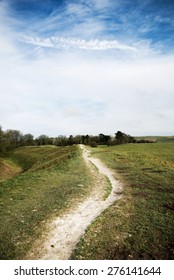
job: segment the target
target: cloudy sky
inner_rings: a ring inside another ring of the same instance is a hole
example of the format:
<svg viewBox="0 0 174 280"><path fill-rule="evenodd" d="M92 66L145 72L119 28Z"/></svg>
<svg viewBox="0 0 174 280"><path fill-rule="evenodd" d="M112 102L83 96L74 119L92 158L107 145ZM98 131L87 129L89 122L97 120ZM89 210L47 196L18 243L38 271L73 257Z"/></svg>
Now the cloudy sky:
<svg viewBox="0 0 174 280"><path fill-rule="evenodd" d="M77 134L97 134L101 133L114 135L115 131L120 130L132 135L174 135L174 13L174 0L56 0L0 0L0 124L4 130L9 129L17 129L25 133L31 133L36 137L43 133L51 136Z"/></svg>

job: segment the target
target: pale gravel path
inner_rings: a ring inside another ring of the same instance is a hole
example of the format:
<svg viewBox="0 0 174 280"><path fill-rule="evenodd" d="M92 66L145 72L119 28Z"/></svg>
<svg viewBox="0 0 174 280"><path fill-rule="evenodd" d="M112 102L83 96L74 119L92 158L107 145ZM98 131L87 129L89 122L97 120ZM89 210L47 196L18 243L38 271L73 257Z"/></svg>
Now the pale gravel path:
<svg viewBox="0 0 174 280"><path fill-rule="evenodd" d="M121 197L119 193L121 192L122 188L121 184L114 178L111 171L98 159L90 157L88 150L82 145L79 146L83 149L83 156L91 171L94 172L94 168L93 170L91 164L92 162L98 169L100 173L108 177L111 183L112 187L111 193L106 200L102 200L101 192L101 188L97 189L97 183L95 189L89 197L83 202L79 203L76 208L69 213L57 218L53 220L49 226L50 230L45 238L44 244L42 240L33 246L34 249L27 254L26 259L31 259L52 260L56 259L61 260L66 260L70 258L72 252L80 238L82 237L86 229L92 222L98 216L116 200ZM97 169L95 172L97 173Z"/></svg>

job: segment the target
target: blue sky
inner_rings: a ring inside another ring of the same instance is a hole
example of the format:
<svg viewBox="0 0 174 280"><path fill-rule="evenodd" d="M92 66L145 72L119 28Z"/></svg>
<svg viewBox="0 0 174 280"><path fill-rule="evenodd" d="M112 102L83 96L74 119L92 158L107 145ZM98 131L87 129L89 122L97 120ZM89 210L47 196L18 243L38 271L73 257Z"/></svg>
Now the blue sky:
<svg viewBox="0 0 174 280"><path fill-rule="evenodd" d="M174 81L173 77L174 69L174 1L148 0L81 0L77 1L49 0L0 0L0 123L3 129L18 129L25 133L29 132L37 136L44 133L50 136L77 134L96 134L101 133L114 134L117 130L121 130L132 135L173 135L174 106Z"/></svg>

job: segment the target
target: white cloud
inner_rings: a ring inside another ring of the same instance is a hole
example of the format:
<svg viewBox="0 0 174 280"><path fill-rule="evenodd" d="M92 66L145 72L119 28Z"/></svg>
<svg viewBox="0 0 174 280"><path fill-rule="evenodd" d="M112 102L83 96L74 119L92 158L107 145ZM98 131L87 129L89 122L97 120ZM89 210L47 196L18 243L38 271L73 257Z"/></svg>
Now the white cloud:
<svg viewBox="0 0 174 280"><path fill-rule="evenodd" d="M75 16L74 15L79 17L83 17L87 15L90 11L88 7L87 6L82 4L83 3L67 3L66 11L66 15L67 14L71 16Z"/></svg>
<svg viewBox="0 0 174 280"><path fill-rule="evenodd" d="M70 38L58 37L44 38L34 37L30 37L23 35L22 38L25 42L31 44L43 47L54 48L63 48L67 49L72 48L76 48L86 50L94 50L101 51L105 50L116 49L126 51L131 51L135 52L139 50L138 49L132 46L122 44L115 40L98 40L98 39L86 41L86 40Z"/></svg>
<svg viewBox="0 0 174 280"><path fill-rule="evenodd" d="M159 23L170 24L172 27L174 25L174 21L173 17L172 19L169 17L163 17L158 15L158 16L155 17L154 20Z"/></svg>
<svg viewBox="0 0 174 280"><path fill-rule="evenodd" d="M93 0L91 1L93 5L96 5L94 6L98 9L105 9L109 7L110 7L111 3L113 4L114 3L110 0Z"/></svg>
<svg viewBox="0 0 174 280"><path fill-rule="evenodd" d="M81 117L82 113L83 113L81 109L79 107L75 106L66 106L63 110L63 116L66 117L77 117L77 116Z"/></svg>
<svg viewBox="0 0 174 280"><path fill-rule="evenodd" d="M0 3L0 58L2 59L7 57L11 57L17 54L17 50L13 43L14 39L14 35L10 28L8 27L8 23L7 25L8 20L6 17L5 11L5 7L4 3ZM12 20L12 24L14 23Z"/></svg>
<svg viewBox="0 0 174 280"><path fill-rule="evenodd" d="M172 73L174 72L173 57L144 61L124 62L114 59L109 61L106 59L99 60L94 58L92 60L79 55L72 55L66 56L62 55L49 56L33 61L20 61L15 65L11 65L7 62L6 69L0 67L0 91L1 101L0 105L1 119L1 125L6 128L16 128L27 133L28 131L37 135L44 133L51 135L64 134L92 133L96 134L101 132L112 134L119 129L134 135L145 134L172 134L173 130L173 114L172 109L174 101L173 93L174 85Z"/></svg>

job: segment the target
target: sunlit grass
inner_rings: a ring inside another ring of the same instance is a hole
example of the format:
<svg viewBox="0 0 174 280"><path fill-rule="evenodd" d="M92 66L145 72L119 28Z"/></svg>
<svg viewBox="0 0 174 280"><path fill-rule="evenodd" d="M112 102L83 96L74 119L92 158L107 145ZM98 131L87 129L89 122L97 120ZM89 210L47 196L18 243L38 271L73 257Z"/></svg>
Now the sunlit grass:
<svg viewBox="0 0 174 280"><path fill-rule="evenodd" d="M81 156L81 152L77 146L67 148L47 147L29 147L17 149L10 157L20 164L23 169L27 171L13 178L0 183L0 209L1 213L0 220L0 259L18 259L22 258L30 248L35 239L39 237L46 224L47 220L54 216L59 215L67 209L75 205L80 200L84 199L92 186L88 170Z"/></svg>
<svg viewBox="0 0 174 280"><path fill-rule="evenodd" d="M91 225L73 253L72 258L79 259L174 259L174 164L174 142L169 143L165 143L143 144L132 144L109 147L102 146L97 148L91 149L93 155L101 159L111 168L115 171L115 177L123 182L124 186L123 194L123 198L114 204L108 209Z"/></svg>

